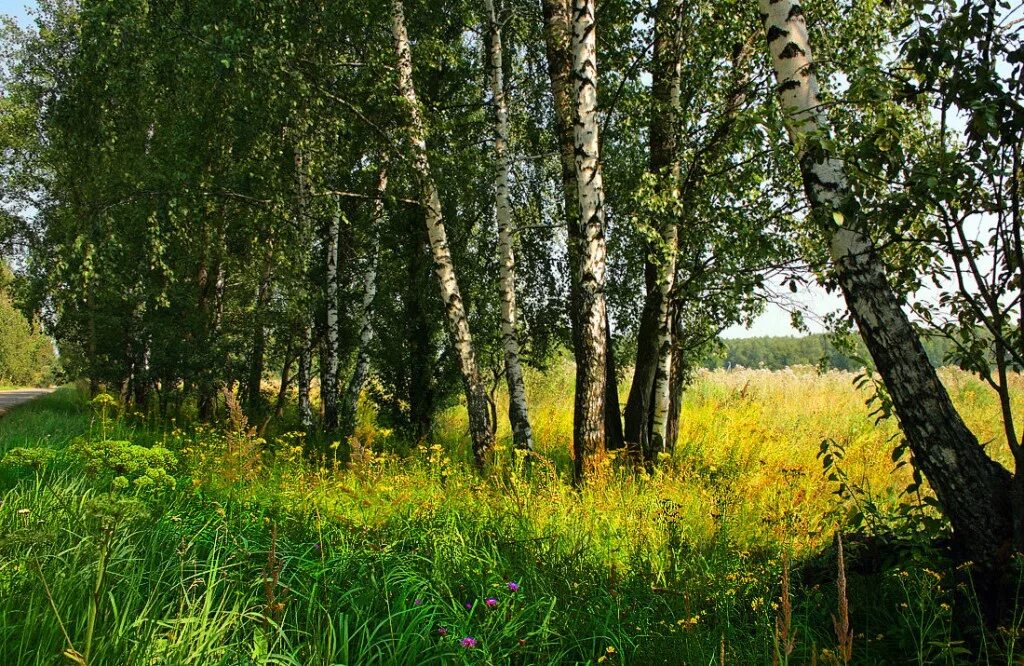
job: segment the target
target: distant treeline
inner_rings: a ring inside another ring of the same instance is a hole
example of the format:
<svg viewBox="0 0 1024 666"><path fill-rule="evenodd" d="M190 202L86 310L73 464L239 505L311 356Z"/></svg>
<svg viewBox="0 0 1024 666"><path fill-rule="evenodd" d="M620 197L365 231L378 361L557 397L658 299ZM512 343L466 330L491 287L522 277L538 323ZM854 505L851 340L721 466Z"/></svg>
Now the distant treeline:
<svg viewBox="0 0 1024 666"><path fill-rule="evenodd" d="M0 262L0 386L25 386L46 384L52 380L56 371L57 361L52 340L37 330L16 305L12 293L13 276L6 264Z"/></svg>
<svg viewBox="0 0 1024 666"><path fill-rule="evenodd" d="M828 368L851 370L860 368L864 365L853 357L868 359L867 352L859 338L855 342L855 351L849 355L836 348L826 334L814 334L801 337L786 336L770 337L757 337L723 340L724 350L705 359L704 367L711 369L741 366L751 368L781 369L793 365L823 365ZM946 339L932 338L921 338L931 363L937 367L943 365L950 344Z"/></svg>

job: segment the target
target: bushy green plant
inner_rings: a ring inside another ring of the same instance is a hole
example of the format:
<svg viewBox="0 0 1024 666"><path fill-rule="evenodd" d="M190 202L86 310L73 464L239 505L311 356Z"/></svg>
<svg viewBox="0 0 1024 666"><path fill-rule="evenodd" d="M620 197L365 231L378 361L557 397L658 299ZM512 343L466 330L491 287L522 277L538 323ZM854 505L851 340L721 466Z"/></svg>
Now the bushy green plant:
<svg viewBox="0 0 1024 666"><path fill-rule="evenodd" d="M71 456L83 464L86 473L107 482L116 490L124 490L131 485L138 489L151 491L174 490L176 486L176 481L172 474L177 464L177 458L171 451L160 446L146 447L126 441L112 440L93 441L85 438L80 438L72 444L69 451Z"/></svg>
<svg viewBox="0 0 1024 666"><path fill-rule="evenodd" d="M30 469L38 472L52 462L56 456L56 452L52 449L39 447L17 447L8 451L0 461L0 466L7 469L18 470Z"/></svg>

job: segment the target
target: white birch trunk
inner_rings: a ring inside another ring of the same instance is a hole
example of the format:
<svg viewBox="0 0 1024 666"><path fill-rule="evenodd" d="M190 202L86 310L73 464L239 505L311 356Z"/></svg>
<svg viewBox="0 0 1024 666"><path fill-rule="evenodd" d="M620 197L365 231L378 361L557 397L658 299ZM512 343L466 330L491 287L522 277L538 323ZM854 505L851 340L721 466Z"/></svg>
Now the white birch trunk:
<svg viewBox="0 0 1024 666"><path fill-rule="evenodd" d="M359 328L360 332L359 347L354 369L346 392L343 404L345 428L351 428L354 422L360 396L369 368L369 346L373 338L372 311L377 289L377 273L379 246L379 227L384 215L384 197L388 182L387 164L382 164L379 170L374 203L371 218L371 243L368 253L366 270L363 277L363 296L360 313Z"/></svg>
<svg viewBox="0 0 1024 666"><path fill-rule="evenodd" d="M298 398L298 409L301 427L308 432L312 427L313 419L310 399L311 365L310 349L311 343L311 331L308 322L303 325L299 340L300 348L298 354L297 382Z"/></svg>
<svg viewBox="0 0 1024 666"><path fill-rule="evenodd" d="M667 436L671 398L672 332L672 296L676 271L676 256L678 244L678 227L672 219L665 219L661 225L662 257L657 269L657 288L659 292L657 344L658 361L653 384L651 433L651 449L656 452L668 452L674 448L674 442L669 442ZM655 112L665 114L667 118L665 150L670 166L668 174L656 174L667 178L673 199L680 197L680 171L677 130L680 107L680 23L682 15L682 3L678 0L660 0L656 30L662 33L656 45L662 52L654 55L662 68L661 76L667 75L668 99L656 100Z"/></svg>
<svg viewBox="0 0 1024 666"><path fill-rule="evenodd" d="M883 264L870 238L857 228L858 202L849 187L844 165L816 141L831 131L821 103L802 7L792 0L760 0L760 8L788 130L799 157L806 195L829 248L834 270L847 304L888 391L917 465L927 478L952 525L961 556L978 564L975 581L994 585L992 573L1001 567L997 554L1011 542L1013 533L1009 493L1010 473L987 456L954 407L947 392L927 358L916 332L902 308L903 302L889 284ZM981 596L995 592L988 588Z"/></svg>
<svg viewBox="0 0 1024 666"><path fill-rule="evenodd" d="M328 431L336 430L338 423L337 402L338 398L337 381L339 357L338 286L338 249L340 233L340 205L336 200L327 233L326 283L326 348L324 357L325 363L322 374L321 394L324 412L324 428Z"/></svg>
<svg viewBox="0 0 1024 666"><path fill-rule="evenodd" d="M490 77L495 117L495 175L494 180L496 213L498 229L498 254L500 271L499 280L501 304L501 327L506 369L506 377L509 393L509 416L515 448L533 450L532 430L529 421L524 378L516 329L517 314L515 284L515 266L511 222L511 208L509 192L510 166L508 151L508 113L503 80L503 56L500 27L493 0L484 0L489 22L490 42Z"/></svg>
<svg viewBox="0 0 1024 666"><path fill-rule="evenodd" d="M456 363L462 377L466 394L470 433L473 443L474 458L478 466L483 466L493 445L493 434L486 390L480 378L468 320L449 249L439 193L431 173L426 144L424 126L413 80L412 59L401 0L392 0L393 18L392 30L397 60L399 94L404 101L408 115L407 129L412 146L412 165L420 184L421 200L425 214L429 243L445 309L451 343L454 347Z"/></svg>
<svg viewBox="0 0 1024 666"><path fill-rule="evenodd" d="M653 392L653 411L651 431L652 448L656 451L669 452L674 448L674 443L667 440L667 431L671 392L672 331L671 320L672 310L671 305L676 267L675 255L677 243L678 229L674 223L668 223L662 231L662 237L667 253L658 269L658 288L660 292L658 339L658 364L655 376Z"/></svg>
<svg viewBox="0 0 1024 666"><path fill-rule="evenodd" d="M597 100L598 73L595 28L595 0L574 0L572 34L572 75L575 99L574 127L575 169L580 218L577 222L581 239L578 273L575 278L579 286L580 308L580 353L577 359L577 377L574 416L574 474L578 481L585 476L593 456L605 449L605 410L607 322L605 296L606 265L604 197L599 151L599 124Z"/></svg>
<svg viewBox="0 0 1024 666"><path fill-rule="evenodd" d="M311 314L307 307L304 311L298 343L297 371L298 410L301 427L307 432L311 430L313 421L310 397L311 371ZM307 213L307 199L306 176L303 152L300 145L295 151L296 184L298 207L297 213L298 223L302 231L301 238L304 246L308 248L310 243L309 224ZM303 271L306 267L307 261L303 260Z"/></svg>

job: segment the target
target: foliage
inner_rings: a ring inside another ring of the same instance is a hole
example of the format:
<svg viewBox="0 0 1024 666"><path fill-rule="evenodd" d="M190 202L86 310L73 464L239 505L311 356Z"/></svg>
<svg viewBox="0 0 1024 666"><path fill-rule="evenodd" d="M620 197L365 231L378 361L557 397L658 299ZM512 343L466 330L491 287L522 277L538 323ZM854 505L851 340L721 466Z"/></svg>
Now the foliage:
<svg viewBox="0 0 1024 666"><path fill-rule="evenodd" d="M52 340L38 332L15 305L13 298L11 274L5 264L0 263L0 386L29 386L47 383L53 379L57 369L57 363Z"/></svg>

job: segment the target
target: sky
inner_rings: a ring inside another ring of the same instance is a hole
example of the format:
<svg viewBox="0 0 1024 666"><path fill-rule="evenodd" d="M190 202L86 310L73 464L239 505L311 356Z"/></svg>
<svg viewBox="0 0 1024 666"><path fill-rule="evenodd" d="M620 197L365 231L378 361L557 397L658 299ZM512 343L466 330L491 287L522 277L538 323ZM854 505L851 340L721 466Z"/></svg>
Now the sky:
<svg viewBox="0 0 1024 666"><path fill-rule="evenodd" d="M805 312L805 320L811 332L820 332L824 331L819 319L843 306L840 298L827 294L815 285L804 287L796 294L788 294L788 288L776 284L778 293L788 295L796 306ZM791 325L789 306L785 308L775 304L769 304L764 312L749 329L739 325L731 327L722 334L725 338L737 338L757 336L772 336L801 335ZM35 2L28 0L0 0L0 13L12 16L23 25L27 25L30 20L28 9L35 6Z"/></svg>
<svg viewBox="0 0 1024 666"><path fill-rule="evenodd" d="M0 0L0 14L10 15L15 17L23 26L28 20L26 6L35 6L35 2L31 2L27 0Z"/></svg>

